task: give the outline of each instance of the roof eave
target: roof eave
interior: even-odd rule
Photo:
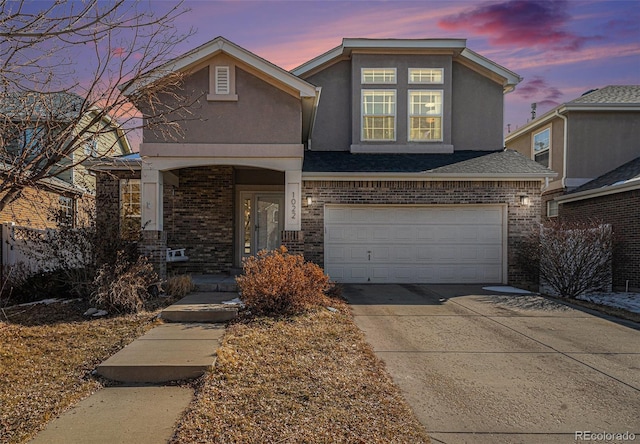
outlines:
[[[503,173],[495,174],[473,173],[442,173],[420,172],[402,173],[404,172],[308,172],[302,171],[302,178],[305,180],[346,180],[355,179],[359,180],[370,178],[373,180],[400,180],[411,181],[415,180],[426,181],[439,181],[443,180],[458,181],[466,181],[470,180],[485,181],[497,180],[502,181],[525,180],[530,180],[543,181],[547,178],[557,177],[557,173],[552,172],[548,173]]]
[[[612,185],[594,189],[587,190],[580,192],[572,193],[556,197],[554,200],[560,203],[567,203],[615,194],[640,189],[640,179],[617,185]]]

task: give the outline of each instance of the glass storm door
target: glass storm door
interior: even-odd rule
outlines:
[[[283,227],[283,217],[284,199],[282,194],[269,194],[243,193],[242,198],[243,220],[242,253],[242,257],[253,255],[260,251],[265,249],[270,250],[278,248],[281,244],[281,231]]]

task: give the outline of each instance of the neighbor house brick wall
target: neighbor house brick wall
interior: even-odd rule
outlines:
[[[552,220],[555,218],[547,218],[547,202],[548,202],[565,193],[563,189],[559,189],[554,191],[542,194],[541,199],[541,205],[540,205],[542,221]]]
[[[189,261],[169,263],[167,270],[169,274],[186,272],[219,274],[228,272],[233,268],[234,254],[234,176],[232,166],[213,166],[207,167],[189,168],[173,171],[179,178],[179,187],[164,184],[164,230],[166,234],[168,248],[185,248]]]
[[[313,202],[311,206],[303,206],[302,215],[302,230],[304,234],[304,254],[306,259],[324,266],[324,204],[426,204],[430,205],[447,204],[507,204],[508,208],[507,212],[508,282],[515,285],[527,284],[526,279],[527,274],[519,268],[516,262],[516,252],[520,242],[540,221],[540,182],[535,181],[356,181],[304,181],[302,195],[312,197]],[[525,194],[532,200],[529,206],[522,205],[519,198]]]
[[[591,220],[612,225],[615,238],[619,241],[618,248],[614,249],[613,266],[613,286],[619,289],[624,288],[628,279],[630,288],[640,289],[640,190],[626,192],[566,203],[560,205],[559,212],[561,218],[586,221]]]
[[[19,226],[41,229],[50,228],[54,228],[58,225],[53,217],[54,213],[59,207],[59,201],[61,194],[32,187],[27,187],[23,189],[20,197],[7,205],[0,212],[0,223],[14,223]]]

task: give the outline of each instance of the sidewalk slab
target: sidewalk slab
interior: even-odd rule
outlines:
[[[208,325],[188,324],[166,324],[157,327],[124,348],[97,367],[97,374],[112,380],[131,383],[159,383],[171,381],[196,378],[200,376],[206,371],[212,368],[215,362],[215,353],[219,345],[219,340],[225,329]]]
[[[174,432],[175,425],[192,400],[193,392],[190,388],[174,387],[113,387],[103,389],[80,402],[52,422],[30,442],[34,444],[154,444],[168,442]]]

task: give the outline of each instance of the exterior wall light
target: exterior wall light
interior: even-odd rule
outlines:
[[[307,196],[306,198],[306,202],[308,206],[312,205],[313,201],[312,202],[312,198],[311,196]]]
[[[529,197],[524,195],[522,196],[520,196],[520,201],[521,205],[525,206],[529,206],[531,202]]]

